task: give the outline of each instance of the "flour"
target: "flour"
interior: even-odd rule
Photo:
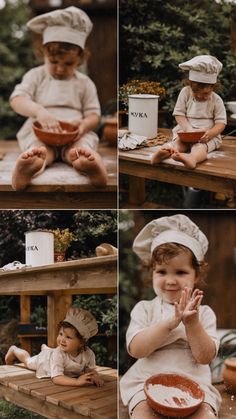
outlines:
[[[155,385],[150,384],[148,387],[148,391],[152,398],[157,402],[163,405],[170,407],[180,408],[193,406],[198,404],[199,400],[191,396],[187,391],[183,391],[178,388],[169,386],[165,386],[160,384],[153,384]]]

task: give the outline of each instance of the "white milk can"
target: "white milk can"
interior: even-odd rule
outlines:
[[[33,266],[38,266],[50,264],[54,264],[54,234],[50,232],[46,231],[30,231],[25,233],[25,250],[26,264]]]
[[[158,123],[158,95],[140,94],[129,95],[129,103],[128,124],[128,128],[130,132],[141,136],[145,136],[151,139],[157,137]]]

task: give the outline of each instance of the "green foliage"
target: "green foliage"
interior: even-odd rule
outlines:
[[[34,60],[29,31],[26,28],[26,23],[30,17],[31,9],[29,8],[27,0],[20,0],[14,1],[7,0],[5,6],[0,11],[0,21],[2,22],[0,34],[0,56],[1,64],[0,87],[1,98],[0,99],[0,138],[15,138],[16,133],[24,120],[22,117],[16,115],[9,105],[9,97],[15,86],[21,79],[24,73],[34,65]]]
[[[72,242],[66,254],[67,258],[76,259],[83,257],[88,257],[95,256],[95,249],[97,245],[102,243],[107,242],[115,246],[117,245],[117,211],[54,211],[46,210],[42,211],[18,210],[1,210],[0,215],[0,267],[15,260],[25,263],[25,232],[38,229],[58,229],[63,230],[67,228],[76,236],[77,240]]]
[[[35,307],[34,307],[33,311],[30,316],[30,321],[40,328],[45,327],[46,327],[47,323],[47,313],[46,306],[38,305]]]
[[[2,400],[0,400],[0,419],[43,419],[43,417],[24,409],[13,404]]]
[[[94,295],[88,296],[84,295],[80,295],[75,298],[73,305],[80,307],[89,311],[93,314],[97,321],[99,328],[98,335],[93,338],[89,344],[90,348],[95,352],[96,358],[96,362],[98,365],[109,366],[116,368],[117,366],[117,351],[116,344],[114,348],[109,348],[109,341],[112,337],[116,338],[117,332],[117,297],[116,295],[111,298],[107,298],[103,295]],[[109,337],[108,339],[103,336],[98,336],[104,334]]]
[[[178,64],[199,54],[208,54],[216,56],[224,65],[220,78],[222,89],[221,96],[225,99],[229,99],[236,86],[236,64],[235,55],[231,53],[230,22],[233,5],[223,0],[219,2],[203,0],[184,1],[186,0],[164,1],[158,0],[154,1],[146,0],[139,2],[132,0],[120,0],[120,82],[125,83],[129,79],[144,77],[149,80],[158,81],[166,88],[167,92],[164,108],[172,112],[178,94],[182,86],[181,80],[183,76],[182,71],[178,68]]]
[[[93,295],[89,296],[81,295],[77,297],[73,303],[74,306],[80,307],[89,311],[94,315],[98,324],[99,328],[99,332],[103,332],[109,336],[117,333],[117,296],[115,295],[111,298],[107,298],[103,295]]]

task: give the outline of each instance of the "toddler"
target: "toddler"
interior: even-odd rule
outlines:
[[[173,113],[178,124],[173,130],[173,138],[170,143],[164,145],[154,153],[150,162],[154,165],[171,156],[174,160],[181,161],[188,169],[194,169],[197,164],[207,159],[207,153],[211,152],[219,148],[222,142],[220,134],[224,129],[227,122],[226,117],[226,111],[222,100],[219,95],[213,91],[217,81],[217,77],[222,68],[222,64],[215,57],[207,55],[201,55],[195,57],[190,60],[179,65],[182,70],[189,70],[189,76],[188,85],[183,88],[178,97]],[[206,131],[198,143],[186,143],[181,141],[178,136],[178,132],[189,131]]]
[[[147,224],[135,239],[133,249],[143,261],[152,263],[153,275],[153,287],[156,297],[150,301],[139,301],[131,312],[131,319],[126,336],[128,353],[137,360],[121,379],[121,396],[124,404],[129,406],[129,412],[133,419],[142,418],[153,419],[153,410],[148,406],[144,390],[144,382],[152,375],[162,373],[171,373],[182,374],[198,383],[205,393],[205,399],[196,412],[188,417],[196,419],[211,419],[217,415],[221,399],[219,392],[211,385],[211,374],[209,364],[216,356],[219,344],[216,335],[216,317],[210,306],[202,305],[203,292],[196,287],[206,271],[206,265],[204,257],[208,247],[208,240],[201,230],[185,215],[179,214],[173,216],[156,219]],[[157,413],[155,417],[162,418]]]
[[[96,334],[98,330],[97,323],[93,315],[88,311],[83,309],[71,307],[68,311],[64,320],[60,322],[58,327],[57,348],[51,348],[42,344],[41,352],[37,355],[31,357],[27,351],[12,345],[8,351],[5,358],[6,364],[13,364],[15,358],[24,363],[27,368],[36,371],[36,378],[52,377],[53,383],[60,385],[81,386],[91,384],[98,386],[103,386],[103,381],[99,376],[95,369],[95,356],[93,352],[87,345],[88,339]]]
[[[22,153],[17,160],[12,179],[12,187],[16,190],[21,190],[25,188],[31,183],[31,179],[43,171],[45,167],[50,165],[59,157],[68,164],[73,166],[78,172],[82,172],[88,176],[92,184],[96,186],[104,186],[107,181],[107,173],[101,158],[96,150],[98,143],[98,137],[93,131],[98,125],[100,118],[100,106],[95,85],[90,78],[76,70],[82,61],[84,48],[86,39],[92,29],[92,23],[85,12],[73,6],[62,10],[58,10],[38,16],[30,20],[27,25],[32,31],[42,34],[44,64],[28,71],[23,78],[21,83],[16,86],[10,98],[10,104],[17,113],[28,118],[18,133],[17,137]],[[37,119],[45,130],[57,132],[61,131],[59,120],[67,121],[79,127],[79,133],[74,142],[64,147],[53,147],[43,144],[35,135],[32,128],[32,124]]]

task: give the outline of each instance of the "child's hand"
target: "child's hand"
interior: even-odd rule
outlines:
[[[198,321],[198,309],[202,301],[203,297],[203,291],[196,289],[192,292],[191,288],[186,287],[183,291],[183,296],[185,307],[185,308],[182,315],[182,320],[184,324]]]
[[[96,372],[93,372],[92,380],[94,384],[98,387],[100,387],[104,385],[104,380],[102,380]]]
[[[78,140],[80,138],[87,132],[89,131],[87,123],[83,120],[73,120],[69,122],[79,128],[79,131],[78,136],[72,141],[74,142]]]
[[[88,385],[92,385],[94,384],[93,377],[93,372],[89,372],[84,374],[83,374],[78,377],[77,380],[77,385],[79,386]]]
[[[36,118],[41,125],[44,130],[46,130],[54,132],[62,132],[62,129],[57,119],[52,115],[44,108],[41,108],[37,113]]]
[[[203,136],[201,137],[200,142],[202,143],[206,143],[212,139],[213,137],[214,139],[215,134],[209,129],[210,130],[206,130]]]

